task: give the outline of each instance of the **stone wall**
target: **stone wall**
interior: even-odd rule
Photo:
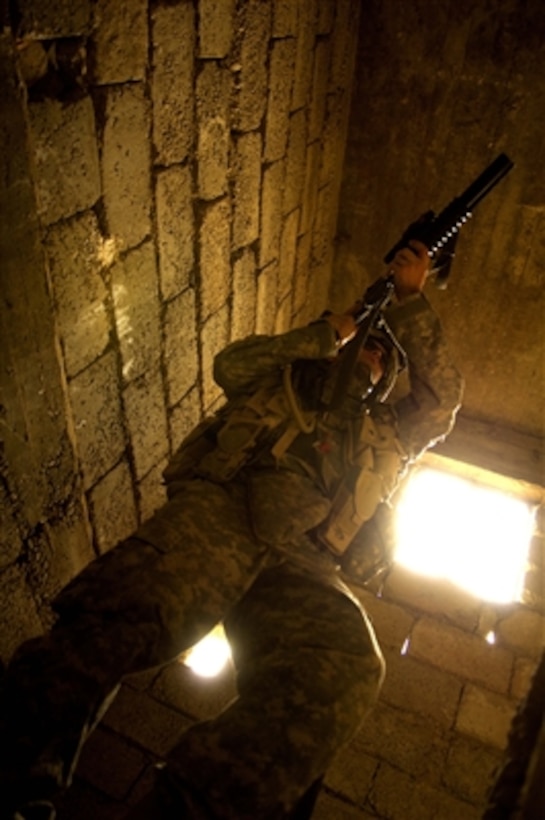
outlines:
[[[0,654],[5,661],[21,640],[39,632],[48,621],[50,597],[94,555],[108,549],[162,502],[160,473],[173,449],[195,422],[221,399],[210,377],[212,354],[227,341],[255,330],[268,332],[306,321],[324,308],[329,281],[359,6],[355,0],[264,0],[149,3],[145,0],[49,3],[20,2],[19,47],[7,33],[1,36],[2,172],[0,228],[2,241],[2,412],[0,584]],[[372,617],[388,663],[388,675],[376,710],[328,774],[314,816],[323,820],[386,817],[396,820],[470,820],[479,816],[516,707],[527,689],[544,640],[543,595],[543,520],[532,547],[528,606],[492,608],[437,582],[429,582],[396,568],[382,591],[356,589]],[[213,682],[198,681],[180,664],[129,680],[85,749],[64,817],[116,817],[149,786],[150,763],[164,755],[184,727],[219,710],[234,694],[232,676]],[[494,646],[484,639],[495,631]]]
[[[161,472],[170,453],[199,418],[222,400],[211,374],[214,353],[232,339],[254,332],[274,332],[308,321],[326,306],[355,47],[358,1],[319,2],[275,0],[149,2],[145,0],[51,3],[22,0],[11,22],[18,39],[5,32],[2,39],[3,101],[11,114],[2,125],[5,186],[2,191],[4,305],[2,378],[6,385],[2,479],[4,526],[0,564],[2,624],[1,655],[5,660],[20,640],[41,630],[51,597],[81,566],[125,536],[162,502]]]

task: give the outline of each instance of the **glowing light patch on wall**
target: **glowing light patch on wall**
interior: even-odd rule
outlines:
[[[222,671],[231,658],[231,650],[222,626],[218,625],[199,642],[186,653],[182,660],[185,665],[192,669],[194,673],[202,677],[215,677]]]
[[[439,470],[423,468],[413,474],[405,487],[397,505],[397,538],[396,561],[407,568],[426,575],[446,578],[471,593],[484,600],[502,603],[519,600],[522,592],[529,546],[534,527],[534,513],[530,505],[523,500],[509,494]]]
[[[124,378],[129,378],[134,362],[134,356],[128,357],[127,352],[134,343],[135,338],[129,312],[129,294],[127,288],[122,285],[113,285],[113,294],[116,326],[119,339],[124,343],[125,351],[123,366],[123,374]]]

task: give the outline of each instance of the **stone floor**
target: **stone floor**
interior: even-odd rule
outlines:
[[[237,695],[233,670],[229,667],[217,678],[200,678],[181,663],[176,662],[166,667],[127,678],[116,698],[98,727],[85,744],[72,785],[58,807],[58,820],[123,820],[129,811],[151,787],[154,780],[154,768],[168,752],[184,729],[196,721],[213,717]],[[324,791],[319,798],[312,820],[351,820],[369,816],[340,803]]]

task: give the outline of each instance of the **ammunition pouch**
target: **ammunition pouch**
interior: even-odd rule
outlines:
[[[364,523],[372,518],[379,504],[387,502],[396,485],[403,468],[403,453],[396,437],[392,425],[382,424],[374,420],[369,415],[364,418],[359,438],[352,459],[352,467],[341,483],[333,500],[332,509],[327,520],[317,533],[318,540],[339,557],[343,555]]]
[[[371,519],[365,522],[357,533],[348,547],[339,560],[340,569],[346,575],[349,580],[364,584],[388,571],[393,565],[395,547],[394,510],[389,504],[381,503],[378,507]]]
[[[278,462],[301,430],[293,421],[291,410],[284,392],[276,385],[260,389],[254,394],[229,403],[212,419],[206,419],[182,442],[163,474],[166,484],[197,476],[221,483],[230,481],[243,467],[267,450]]]

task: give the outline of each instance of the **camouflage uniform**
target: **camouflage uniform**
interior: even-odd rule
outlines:
[[[89,565],[59,596],[54,605],[60,619],[49,635],[29,642],[18,650],[8,670],[4,690],[4,739],[11,759],[21,772],[31,767],[32,778],[19,787],[26,798],[44,796],[49,784],[68,783],[82,742],[104,712],[124,675],[170,661],[222,621],[232,645],[238,676],[239,698],[215,719],[190,728],[170,754],[161,776],[162,801],[193,818],[285,818],[307,788],[323,774],[339,747],[353,736],[377,696],[384,673],[383,659],[366,616],[339,576],[336,558],[329,548],[331,510],[346,508],[346,487],[339,506],[344,471],[368,472],[365,487],[379,487],[379,496],[358,512],[367,518],[394,487],[396,475],[427,446],[449,431],[460,399],[461,379],[447,357],[438,321],[423,296],[390,310],[389,322],[409,355],[412,393],[394,409],[378,408],[371,441],[360,437],[362,418],[342,423],[333,416],[324,425],[315,412],[305,413],[295,426],[283,385],[283,368],[300,359],[319,360],[336,352],[335,334],[325,321],[275,337],[255,336],[233,344],[215,358],[215,377],[229,399],[224,409],[185,441],[165,472],[169,501],[135,535]]]

